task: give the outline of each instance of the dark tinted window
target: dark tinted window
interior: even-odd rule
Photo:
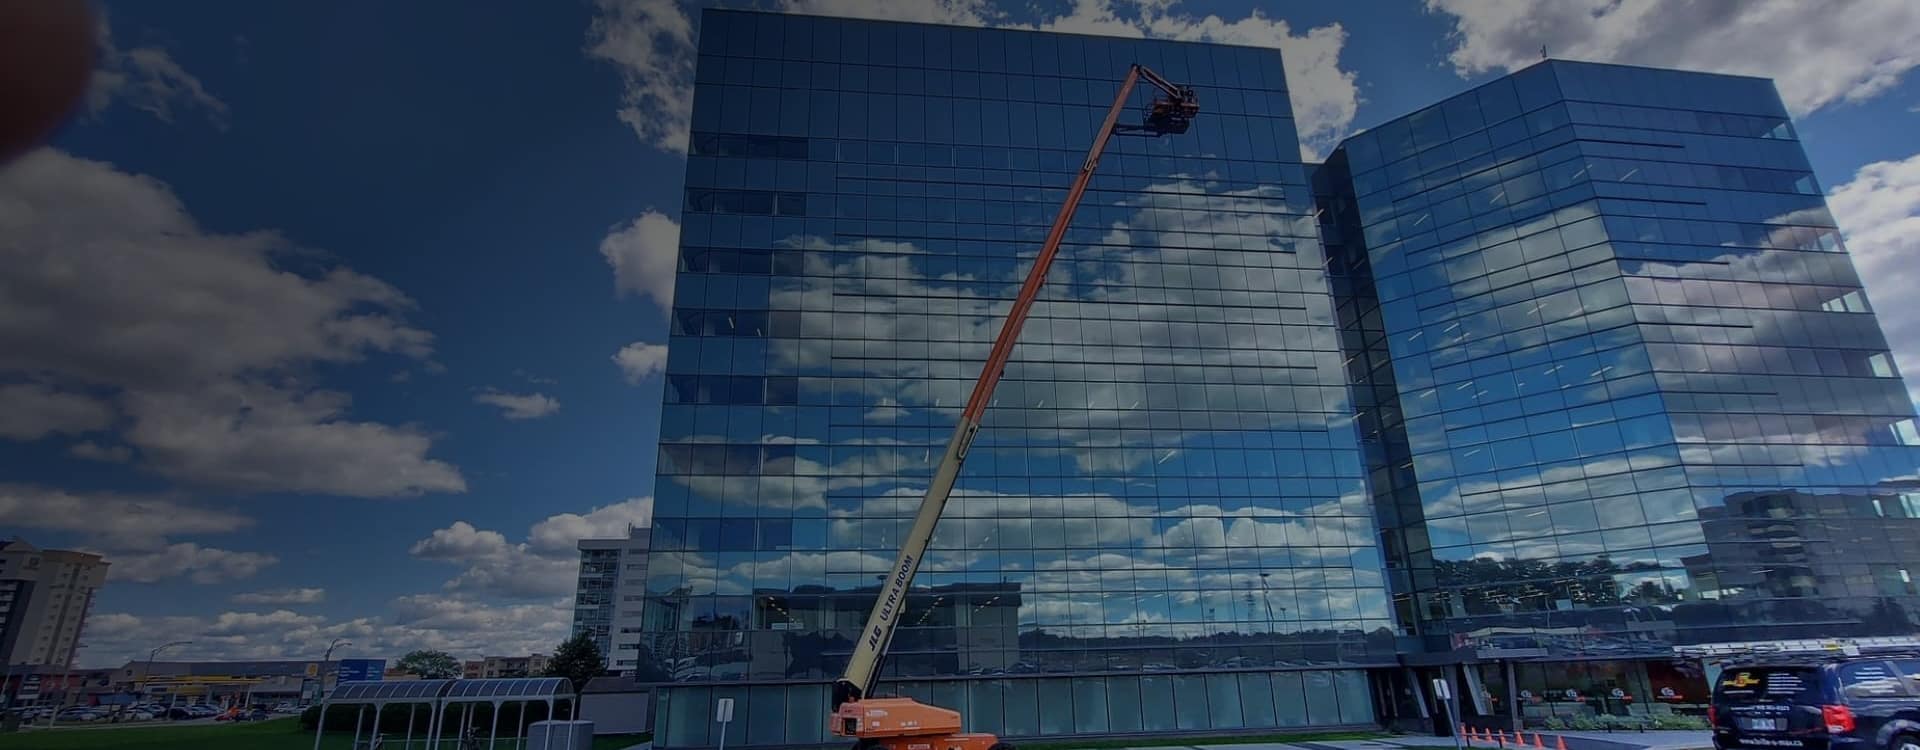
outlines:
[[[1871,661],[1843,665],[1838,670],[1839,681],[1843,695],[1848,699],[1897,697],[1903,697],[1909,694],[1900,677],[1886,662]]]
[[[1721,673],[1714,690],[1714,702],[1725,704],[1779,703],[1816,704],[1823,702],[1819,676],[1815,667],[1754,667],[1750,668],[1730,668]]]
[[[1920,658],[1891,659],[1892,664],[1903,676],[1903,681],[1910,693],[1920,695]]]

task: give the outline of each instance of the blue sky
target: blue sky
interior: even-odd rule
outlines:
[[[616,533],[647,518],[677,211],[696,6],[651,0],[584,0],[559,3],[335,3],[324,7],[226,2],[177,7],[107,2],[100,64],[88,104],[49,146],[0,172],[0,370],[0,534],[107,553],[116,571],[96,603],[80,662],[113,665],[168,639],[194,639],[179,656],[312,657],[334,636],[354,640],[353,655],[390,656],[421,645],[466,657],[552,648],[568,628],[574,537]],[[1920,275],[1897,260],[1920,251],[1920,59],[1920,11],[1908,0],[1858,0],[1846,14],[1794,2],[1617,4],[1601,0],[1435,1],[1349,4],[1092,0],[1007,4],[788,0],[777,7],[794,11],[1278,45],[1285,51],[1301,130],[1318,154],[1352,131],[1406,113],[1534,59],[1544,44],[1554,56],[1761,74],[1778,79],[1904,365],[1920,369],[1920,314],[1893,303]]]

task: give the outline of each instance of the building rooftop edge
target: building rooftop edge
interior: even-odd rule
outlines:
[[[862,21],[895,25],[1019,32],[1088,38],[1163,42],[1186,45],[1241,48],[1277,52],[1282,52],[1280,47],[1209,40],[1187,40],[1145,36],[1130,36],[1044,29],[1019,26],[975,26],[960,24],[836,15],[810,12],[791,12],[761,9],[709,7],[702,9],[702,14],[726,14],[780,16],[802,16],[851,21]]]
[[[1566,58],[1545,57],[1530,64],[1507,72],[1437,99],[1421,107],[1379,121],[1368,127],[1356,129],[1345,136],[1328,151],[1328,158],[1354,137],[1433,108],[1458,97],[1466,95],[1541,65],[1564,64],[1681,73],[1719,77],[1764,81],[1777,86],[1775,79],[1763,76],[1613,62],[1581,60]]]

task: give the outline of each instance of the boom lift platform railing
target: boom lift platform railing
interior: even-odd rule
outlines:
[[[884,582],[842,677],[833,686],[829,728],[834,735],[855,739],[857,750],[1013,750],[993,734],[963,733],[960,713],[923,704],[908,698],[871,697],[886,650],[905,610],[909,589],[985,412],[1061,242],[1112,135],[1156,136],[1186,133],[1200,109],[1194,89],[1171,82],[1137,63],[1130,67],[994,343],[896,559]],[[1140,124],[1119,123],[1132,90],[1142,79],[1160,91],[1147,106]]]

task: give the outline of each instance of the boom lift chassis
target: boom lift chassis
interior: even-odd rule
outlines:
[[[1199,109],[1194,89],[1174,84],[1136,63],[1130,67],[1109,110],[996,339],[891,570],[884,583],[842,677],[834,684],[829,729],[835,735],[856,739],[855,750],[1013,750],[993,734],[963,733],[959,712],[919,703],[911,699],[869,697],[878,679],[880,664],[903,613],[911,584],[985,412],[1061,242],[1112,134],[1151,136],[1186,133]],[[1118,123],[1133,88],[1142,78],[1161,91],[1146,108],[1143,124]]]

